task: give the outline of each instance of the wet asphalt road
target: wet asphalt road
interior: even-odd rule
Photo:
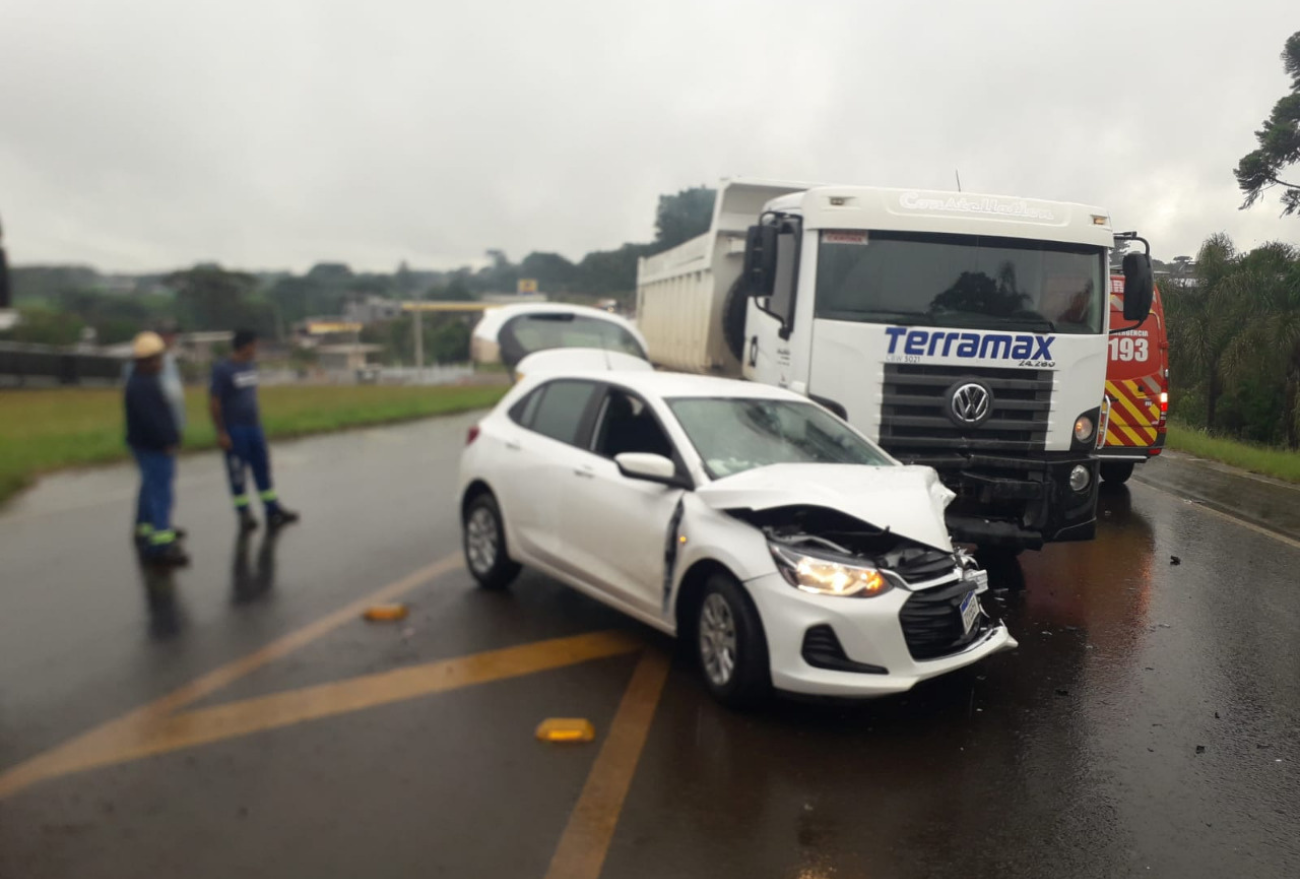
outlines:
[[[1271,537],[1145,483],[1106,494],[1096,542],[1052,547],[995,573],[993,610],[1007,616],[1021,648],[898,697],[864,704],[779,702],[757,714],[734,714],[712,704],[671,642],[543,578],[526,574],[505,596],[481,593],[449,562],[406,593],[412,615],[400,625],[365,624],[351,614],[321,628],[329,614],[456,552],[458,537],[449,490],[468,416],[279,445],[273,450],[281,495],[306,518],[272,542],[238,543],[215,457],[183,460],[177,519],[190,529],[195,566],[169,580],[141,575],[127,538],[134,475],[124,467],[53,477],[0,514],[0,877],[238,876],[545,876],[639,659],[631,652],[378,704],[143,755],[123,752],[92,769],[53,772],[4,794],[5,781],[82,735],[238,659],[254,657],[237,677],[197,694],[186,710],[250,705],[263,720],[281,695],[372,674],[379,693],[390,672],[487,651],[612,629],[674,659],[605,855],[604,877],[1300,876],[1300,544]],[[589,717],[598,733],[591,745],[554,746],[533,741],[532,728],[545,716]],[[263,663],[266,644],[315,624],[313,640]],[[1142,477],[1174,489],[1182,470],[1162,482],[1159,460]],[[1233,481],[1224,491],[1240,500],[1252,484]]]

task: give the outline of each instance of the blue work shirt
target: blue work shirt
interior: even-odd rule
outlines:
[[[252,427],[259,425],[259,413],[257,396],[258,374],[254,363],[239,363],[232,360],[223,360],[213,366],[210,393],[220,402],[222,422],[225,427]]]

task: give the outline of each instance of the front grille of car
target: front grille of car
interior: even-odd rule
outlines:
[[[964,633],[960,609],[962,601],[973,587],[968,581],[958,580],[952,584],[915,592],[906,601],[900,612],[900,621],[908,648],[913,658],[919,660],[939,658],[962,650],[974,640],[984,628],[982,618],[968,633]]]
[[[939,450],[987,451],[1031,451],[1045,449],[1054,375],[1050,370],[990,368],[920,364],[885,364],[882,394],[880,444],[895,457],[905,458],[908,452],[923,453]],[[949,417],[950,391],[956,383],[967,380],[981,382],[992,392],[992,410],[985,421],[974,427],[960,426]]]
[[[808,628],[805,633],[800,654],[808,664],[814,667],[831,670],[873,674],[888,674],[888,670],[883,667],[854,661],[848,658],[843,649],[833,628],[825,623]]]
[[[953,572],[958,565],[952,553],[917,546],[904,550],[898,558],[888,565],[888,569],[903,578],[906,583],[913,584],[933,580]]]

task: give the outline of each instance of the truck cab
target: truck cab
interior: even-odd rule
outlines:
[[[1159,454],[1165,444],[1168,406],[1168,342],[1162,299],[1158,286],[1154,287],[1151,314],[1143,321],[1136,324],[1124,320],[1124,277],[1112,276],[1110,280],[1110,332],[1105,389],[1107,412],[1104,418],[1104,443],[1098,450],[1101,478],[1107,483],[1122,484],[1131,476],[1136,466]]]
[[[1097,449],[1107,360],[1109,256],[1114,236],[1108,211],[1092,206],[1002,196],[871,187],[725,181],[719,191],[710,233],[640,262],[637,322],[649,341],[651,360],[671,368],[732,374],[800,392],[841,416],[904,463],[932,466],[957,497],[947,511],[953,539],[990,549],[1040,548],[1044,542],[1089,539],[1094,535],[1098,472]],[[1150,294],[1150,264],[1137,253],[1125,269],[1134,293],[1127,308],[1136,313]]]

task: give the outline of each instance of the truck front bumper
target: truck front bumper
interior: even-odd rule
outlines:
[[[934,466],[946,486],[958,495],[946,513],[946,522],[955,541],[983,546],[1038,550],[1044,543],[1087,540],[1095,537],[1098,461],[1087,451],[1041,453],[1043,457],[1029,458],[982,454],[911,457],[908,462]],[[1088,484],[1079,492],[1070,487],[1070,474],[1079,465],[1088,471]]]

